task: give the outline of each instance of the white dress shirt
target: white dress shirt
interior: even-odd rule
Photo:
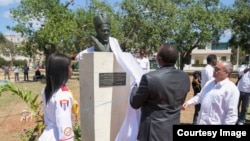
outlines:
[[[202,89],[201,92],[189,100],[187,101],[187,105],[195,105],[200,103],[201,104],[201,108],[199,114],[197,122],[197,124],[206,125],[221,125],[219,124],[226,125],[234,125],[236,122],[238,118],[238,111],[239,91],[235,84],[227,78],[222,81],[221,81],[216,84],[214,79],[208,81]]]
[[[201,71],[201,87],[203,88],[206,82],[214,78],[213,76],[214,68],[214,67],[209,64],[207,64],[205,68]]]
[[[244,70],[250,66],[246,65],[241,65],[241,67],[240,67],[238,72],[240,77],[242,75],[243,75],[239,82],[238,83],[237,88],[238,86],[239,91],[247,93],[250,93],[250,74],[248,70],[244,75]]]
[[[148,58],[147,57],[139,58],[141,57],[137,58],[136,59],[136,60],[139,64],[145,73],[149,72],[150,70],[150,63]]]

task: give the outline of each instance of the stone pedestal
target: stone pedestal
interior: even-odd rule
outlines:
[[[80,77],[80,109],[82,140],[85,141],[114,141],[117,134],[120,128],[125,116],[128,102],[128,97],[129,93],[130,85],[129,75],[124,72],[116,61],[115,56],[110,52],[95,52],[93,53],[87,53],[83,55],[83,59],[81,60],[79,65]],[[106,74],[114,74],[118,73],[126,74],[125,86],[124,84],[119,85],[115,84],[115,86],[104,86],[106,81],[110,81],[110,77],[105,78]]]

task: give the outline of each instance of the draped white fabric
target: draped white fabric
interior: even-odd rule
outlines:
[[[129,74],[131,78],[130,89],[130,91],[135,84],[139,85],[139,83],[144,72],[142,69],[131,54],[129,53],[122,52],[122,51],[118,42],[115,38],[110,37],[110,45],[112,50],[115,55],[117,61],[124,71]],[[140,109],[134,109],[130,106],[129,99],[128,100],[127,112],[121,127],[116,137],[115,141],[136,141],[139,126],[140,118]]]
[[[122,52],[122,51],[118,42],[117,39],[110,37],[109,42],[110,40],[110,45],[112,50],[115,55],[117,61],[124,71],[130,75],[133,79],[132,81],[136,81],[137,84],[139,84],[141,77],[144,72],[142,69],[131,54],[129,53]]]

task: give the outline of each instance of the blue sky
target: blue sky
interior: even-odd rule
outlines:
[[[15,24],[9,17],[9,10],[12,8],[14,8],[19,4],[20,0],[0,0],[0,32],[6,35],[15,34],[14,32],[7,29],[6,26],[13,26]],[[78,8],[87,4],[85,3],[91,1],[89,0],[74,0],[74,6],[73,4],[72,8]],[[221,41],[226,41],[230,38],[231,32],[229,31],[227,31],[226,35],[221,38]],[[227,5],[229,5],[233,4],[234,0],[221,0],[221,2]],[[121,1],[119,0],[107,0],[105,1],[110,1],[114,2],[117,1]],[[62,0],[64,1],[66,0]]]

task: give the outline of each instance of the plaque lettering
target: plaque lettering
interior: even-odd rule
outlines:
[[[117,86],[126,85],[126,73],[99,73],[99,85],[100,87],[107,86]]]

